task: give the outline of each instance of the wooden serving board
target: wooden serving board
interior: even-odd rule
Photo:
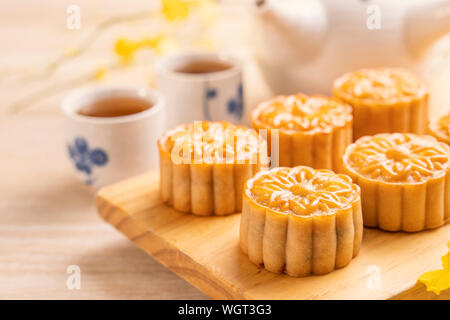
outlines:
[[[97,205],[101,217],[161,263],[211,297],[217,299],[413,299],[450,299],[450,289],[438,296],[425,290],[424,286],[415,282],[422,272],[440,268],[441,264],[440,257],[447,252],[446,242],[450,240],[450,224],[435,230],[418,233],[391,233],[365,228],[363,242],[360,254],[346,267],[326,275],[297,278],[272,273],[252,264],[239,249],[239,214],[223,217],[198,217],[176,211],[162,203],[159,196],[159,178],[157,173],[150,173],[100,189],[97,198]]]

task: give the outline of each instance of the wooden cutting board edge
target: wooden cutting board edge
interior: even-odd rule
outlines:
[[[114,202],[109,195],[111,189],[117,187],[120,183],[102,188],[97,194],[96,201],[99,214],[101,218],[120,232],[163,265],[204,293],[214,299],[252,299],[236,286],[225,279],[219,273],[214,271],[198,262],[192,257],[170,243],[165,238],[161,237],[125,211],[120,205]],[[421,283],[417,282],[412,284],[408,284],[388,299],[397,300],[407,300],[411,299],[424,300],[450,300],[450,289],[446,290],[439,295],[426,291],[426,287]]]
[[[101,188],[96,199],[98,211],[102,219],[119,231],[135,244],[154,258],[160,263],[190,283],[195,287],[207,295],[215,299],[236,299],[240,300],[248,298],[233,285],[208,268],[198,263],[190,256],[177,248],[164,239],[143,226],[141,222],[126,213],[118,206],[103,197]],[[143,243],[152,245],[143,247]],[[134,229],[139,230],[138,235]]]

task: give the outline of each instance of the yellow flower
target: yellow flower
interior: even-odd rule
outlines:
[[[209,9],[211,4],[215,3],[215,0],[161,0],[161,7],[162,7],[161,11],[166,19],[170,21],[178,21],[186,19],[189,15],[193,7],[199,7],[206,12],[203,13],[210,16],[210,13],[205,11],[205,7]]]
[[[155,54],[173,53],[178,50],[178,45],[174,40],[162,35],[156,36],[135,41],[125,38],[118,39],[115,43],[114,50],[117,55],[120,56],[122,63],[128,64],[132,62],[134,57],[135,52],[143,48],[153,49]],[[214,19],[212,7],[216,2],[216,0],[161,0],[161,11],[165,18],[170,21],[178,21],[186,19],[189,15],[194,7],[198,10],[202,18],[209,21]],[[205,47],[210,47],[211,43],[204,42]]]
[[[99,67],[94,74],[94,76],[93,76],[95,80],[101,80],[105,78],[103,77],[105,77],[107,73],[107,69],[104,67]]]
[[[115,49],[116,54],[117,54],[122,57],[128,57],[134,54],[135,49],[136,51],[136,45],[133,41],[123,38],[116,40],[114,51]]]
[[[157,36],[152,38],[145,38],[137,41],[133,41],[125,38],[118,39],[115,44],[114,50],[122,59],[123,63],[129,63],[133,60],[134,54],[138,49],[145,48],[154,49],[158,50],[163,38],[162,34]]]
[[[159,50],[162,42],[164,40],[164,36],[160,35],[157,36],[152,38],[145,38],[139,41],[138,42],[137,48],[139,49],[142,48],[147,48]]]
[[[427,288],[427,291],[431,291],[438,295],[440,294],[440,292],[450,288],[450,240],[447,244],[448,249],[449,247],[449,252],[441,258],[442,264],[443,269],[440,269],[423,273],[419,278],[419,281],[425,284]]]
[[[170,21],[183,20],[188,17],[189,13],[190,6],[190,2],[182,0],[161,0],[162,12],[166,18]]]

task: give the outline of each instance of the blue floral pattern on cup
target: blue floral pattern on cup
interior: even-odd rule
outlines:
[[[242,118],[243,110],[243,88],[242,83],[239,83],[237,91],[236,96],[228,101],[228,110],[229,114],[234,114],[240,119]]]
[[[217,98],[217,90],[213,88],[210,88],[206,86],[205,93],[204,101],[203,106],[204,116],[206,120],[211,120],[211,117],[209,109],[209,100],[214,99],[216,96]]]
[[[74,163],[75,167],[78,171],[82,172],[87,175],[85,182],[88,186],[94,182],[93,173],[93,168],[96,166],[100,167],[106,165],[108,161],[108,155],[103,149],[97,148],[90,150],[87,142],[84,138],[80,137],[76,137],[73,144],[67,144],[68,152],[70,157]]]
[[[240,120],[243,114],[243,86],[241,81],[238,86],[236,91],[236,95],[230,99],[227,103],[227,110],[228,114],[236,116]],[[204,116],[206,120],[211,120],[209,101],[217,97],[218,93],[217,89],[209,87],[206,83],[204,99],[203,100],[203,110]]]

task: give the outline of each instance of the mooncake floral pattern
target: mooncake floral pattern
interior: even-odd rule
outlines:
[[[425,93],[426,89],[420,80],[408,72],[401,69],[389,68],[381,68],[377,69],[365,69],[346,74],[340,78],[336,80],[335,86],[350,95],[363,99],[369,98],[384,99],[388,99],[414,96],[418,94],[421,95]]]
[[[266,149],[266,144],[255,130],[241,126],[235,125],[225,121],[209,122],[211,121],[201,121],[178,126],[177,128],[168,132],[161,140],[163,149],[173,154],[178,151],[179,156],[185,160],[187,155],[189,159],[209,163],[214,163],[222,161],[233,162],[240,160],[251,160],[256,155],[264,153]],[[190,157],[185,153],[189,151]]]
[[[347,163],[360,174],[373,179],[380,179],[387,182],[418,182],[426,180],[435,176],[444,174],[449,165],[449,148],[442,143],[437,142],[434,138],[427,136],[423,136],[412,134],[399,134],[380,134],[364,137],[355,142],[345,155]]]
[[[97,148],[90,150],[87,142],[84,138],[80,137],[76,137],[73,144],[67,144],[68,152],[70,157],[74,163],[75,167],[78,171],[83,172],[87,176],[84,182],[88,185],[94,183],[93,172],[93,168],[96,166],[100,167],[106,165],[108,158],[107,154],[103,149]]]
[[[317,214],[330,214],[340,209],[351,208],[353,202],[359,198],[359,189],[356,185],[352,184],[351,178],[345,175],[335,173],[329,170],[317,170],[307,167],[300,166],[293,168],[281,168],[261,173],[253,179],[249,181],[247,190],[248,196],[260,204],[269,208],[283,212],[306,216]]]
[[[261,111],[258,116],[258,120],[274,128],[304,131],[319,131],[323,132],[332,130],[334,126],[344,127],[352,118],[351,113],[351,107],[335,100],[319,96],[313,96],[309,97],[302,94],[285,96],[279,96],[261,105]]]

